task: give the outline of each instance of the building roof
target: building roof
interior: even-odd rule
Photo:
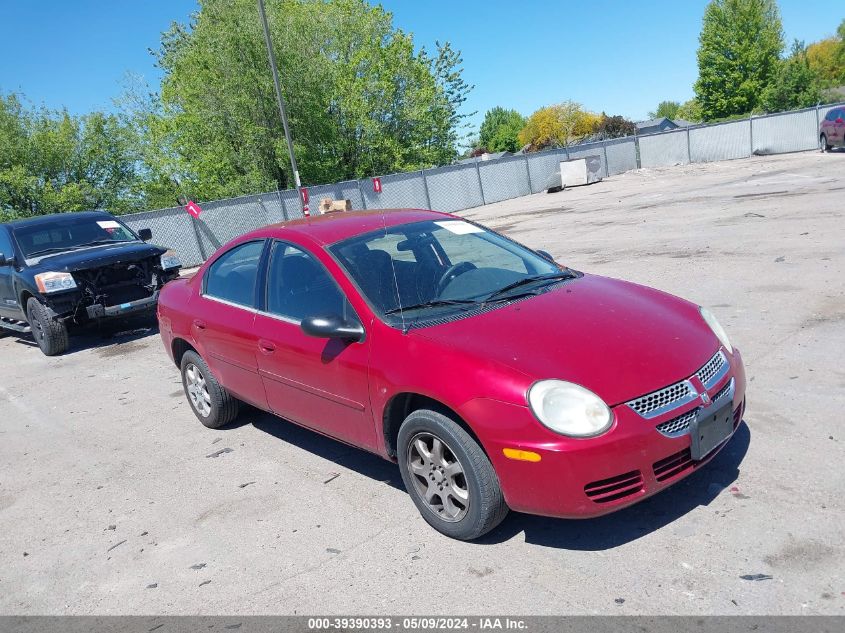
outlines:
[[[477,157],[470,157],[458,160],[455,164],[470,164],[478,162],[490,161],[513,155],[513,153],[509,151],[501,151],[503,152],[487,153]]]

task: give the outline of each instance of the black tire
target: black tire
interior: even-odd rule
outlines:
[[[448,417],[435,411],[422,409],[412,412],[404,421],[398,433],[398,459],[401,475],[406,488],[424,519],[439,532],[459,540],[470,540],[478,538],[495,528],[505,517],[509,510],[506,504],[493,466],[480,446],[461,426]],[[446,516],[446,501],[435,492],[431,503],[426,501],[425,494],[420,488],[425,485],[431,491],[438,483],[410,470],[428,468],[424,460],[412,465],[414,453],[417,440],[425,441],[436,437],[443,445],[443,463],[449,462],[449,456],[453,457],[461,470],[459,488],[465,489],[468,493],[466,506],[453,517]],[[442,469],[439,481],[446,485]],[[452,502],[453,508],[461,507]]]
[[[828,144],[826,135],[822,134],[820,137],[820,146],[822,153],[829,152],[833,147],[829,144]]]
[[[53,356],[61,354],[67,350],[69,343],[68,330],[64,322],[54,319],[50,310],[34,297],[30,297],[27,303],[27,320],[31,328],[33,337],[44,355]]]
[[[181,362],[181,372],[183,387],[192,410],[203,425],[209,428],[218,429],[227,425],[237,418],[239,410],[239,401],[226,391],[218,382],[203,359],[196,352],[188,350],[183,356]],[[198,371],[202,379],[206,393],[202,394],[194,390],[197,399],[201,396],[207,405],[198,404],[191,392],[195,385],[190,377],[192,373],[192,368]]]

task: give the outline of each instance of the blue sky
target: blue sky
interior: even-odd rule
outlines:
[[[499,104],[529,114],[540,106],[572,98],[590,109],[642,120],[662,99],[686,100],[692,96],[692,85],[697,75],[695,52],[706,0],[641,1],[491,0],[384,0],[381,5],[394,13],[394,25],[414,34],[417,45],[433,48],[435,40],[449,41],[463,53],[466,80],[476,86],[466,107],[478,111],[477,124],[486,110]],[[197,7],[195,0],[41,0],[37,2],[5,0],[0,23],[0,91],[23,91],[32,102],[79,113],[96,108],[112,108],[112,99],[120,94],[122,79],[127,71],[143,75],[154,87],[160,78],[147,49],[157,47],[160,32],[173,20],[182,21]],[[779,0],[787,43],[796,38],[809,42],[832,34],[845,14],[841,0]]]

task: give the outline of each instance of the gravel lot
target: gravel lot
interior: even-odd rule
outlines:
[[[747,423],[717,459],[675,487],[632,508],[592,521],[564,521],[513,514],[481,543],[459,543],[441,536],[425,524],[405,493],[396,466],[258,412],[247,412],[235,428],[211,432],[196,422],[183,395],[177,371],[166,356],[155,332],[131,323],[76,339],[67,356],[46,359],[29,340],[6,336],[0,346],[0,614],[518,613],[523,614],[845,614],[845,430],[841,413],[845,408],[845,152],[797,154],[627,173],[587,187],[507,201],[463,213],[577,268],[655,286],[712,307],[743,352],[749,377]]]

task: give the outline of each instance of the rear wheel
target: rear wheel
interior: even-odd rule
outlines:
[[[481,447],[461,426],[447,416],[431,410],[418,410],[410,414],[400,427],[398,441],[398,458],[401,474],[407,490],[424,519],[433,527],[445,535],[462,540],[476,539],[494,528],[506,517],[508,510],[495,471]]]
[[[196,416],[204,426],[214,429],[220,428],[230,423],[236,419],[239,409],[239,402],[220,385],[214,377],[204,360],[196,353],[188,350],[183,356],[181,362],[181,370],[183,385],[186,395]]]
[[[820,135],[820,149],[822,153],[830,151],[832,147],[828,142],[828,140],[825,134]]]
[[[34,297],[30,297],[27,303],[27,319],[31,329],[32,335],[42,352],[47,356],[54,356],[63,353],[68,347],[68,331],[65,323],[54,319],[50,310]]]

